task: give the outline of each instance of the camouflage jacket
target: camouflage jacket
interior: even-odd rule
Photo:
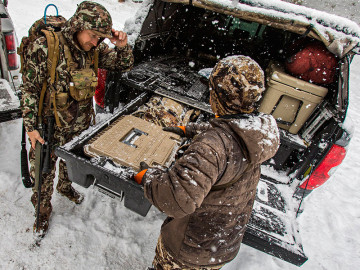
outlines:
[[[48,76],[47,58],[48,52],[47,42],[45,37],[39,37],[28,47],[26,52],[27,58],[23,73],[23,85],[21,86],[22,96],[21,106],[25,127],[27,132],[32,131],[37,128],[37,116],[39,105],[39,99],[43,83],[46,79],[50,85],[50,76]],[[81,69],[85,67],[86,59],[94,56],[94,48],[88,52],[81,49],[74,37],[76,32],[87,29],[106,32],[111,31],[112,22],[110,16],[106,10],[98,10],[91,6],[94,2],[84,2],[78,6],[77,12],[66,22],[64,27],[61,31],[65,39],[70,50],[73,61],[76,63],[77,69]],[[56,127],[61,134],[74,133],[84,130],[89,126],[92,111],[92,99],[90,99],[78,102],[69,95],[68,103],[65,110],[57,110],[62,128]],[[99,68],[114,70],[127,71],[131,69],[133,65],[133,55],[129,44],[122,48],[109,48],[109,46],[100,40],[97,48],[99,52]],[[58,76],[54,86],[57,92],[64,93],[69,93],[69,85],[71,78],[68,69],[64,50],[64,46],[59,44],[60,54],[58,64],[56,70]],[[50,92],[49,86],[45,94],[43,115],[53,114],[54,112],[49,108]],[[95,7],[99,7],[104,8],[100,4]]]

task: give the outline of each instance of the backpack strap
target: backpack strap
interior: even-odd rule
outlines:
[[[64,50],[64,53],[68,69],[71,70],[75,70],[76,68],[76,64],[73,60],[68,44],[65,38],[61,32],[57,32],[58,37],[60,42],[63,46]]]
[[[47,87],[47,83],[46,78],[43,84],[40,96],[39,103],[38,116],[40,116],[42,114],[43,104],[45,94]]]
[[[20,55],[20,71],[18,72],[23,73],[25,64],[24,57],[24,45],[25,47],[24,43],[26,42],[26,38],[24,37],[22,40],[21,44],[20,45],[17,49],[17,54]]]
[[[94,70],[97,77],[98,75],[98,71],[99,55],[99,51],[96,47],[94,54]]]
[[[52,85],[55,81],[55,79],[56,69],[59,57],[59,39],[57,35],[54,31],[48,30],[41,30],[45,35],[47,40],[48,46],[48,57],[47,62],[48,70],[48,74],[50,77],[50,82]]]
[[[55,119],[57,126],[61,127],[60,119],[57,113],[56,104],[56,89],[53,87],[57,77],[56,74],[56,69],[58,62],[60,53],[59,46],[59,40],[58,36],[55,31],[50,30],[46,30],[45,29],[41,30],[45,35],[48,46],[48,56],[47,60],[48,76],[50,76],[50,82],[51,94],[50,101],[53,107]],[[47,87],[47,82],[45,79],[41,93],[40,97],[39,106],[39,115],[41,115],[43,105],[43,101],[44,97]]]

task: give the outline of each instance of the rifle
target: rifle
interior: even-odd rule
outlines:
[[[39,232],[40,218],[39,220],[40,214],[41,186],[42,184],[42,174],[51,172],[51,156],[53,140],[54,128],[54,117],[50,115],[47,119],[46,130],[42,122],[42,117],[38,117],[38,130],[41,137],[46,141],[43,145],[37,141],[35,151],[35,188],[38,194],[37,202],[36,215],[36,231]]]
[[[30,188],[34,186],[34,183],[30,177],[28,165],[28,157],[26,147],[26,133],[24,124],[23,122],[22,131],[21,152],[20,156],[21,166],[21,176],[23,184],[25,187],[26,188]]]
[[[109,107],[110,114],[111,113],[113,113],[115,108],[117,108],[119,104],[120,100],[120,95],[122,91],[122,88],[120,88],[122,82],[121,81],[122,73],[118,71],[108,71],[107,74],[105,87],[104,108]]]
[[[53,143],[54,127],[54,117],[50,116],[48,117],[47,118],[47,127],[46,131],[47,131],[45,138],[45,144],[43,148],[45,148],[44,153],[45,151],[45,158],[44,160],[42,172],[45,173],[50,173],[51,169],[51,155]]]

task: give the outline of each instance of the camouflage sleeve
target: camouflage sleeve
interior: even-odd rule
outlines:
[[[119,70],[123,72],[129,71],[132,67],[134,62],[134,59],[131,47],[128,45],[122,48],[118,48],[116,47],[113,49],[103,42],[99,45],[99,68],[103,68],[109,70]]]
[[[24,53],[24,65],[22,75],[23,84],[21,86],[22,97],[20,106],[22,111],[22,115],[24,122],[25,127],[27,132],[33,131],[36,127],[38,107],[39,105],[39,100],[43,83],[46,77],[47,66],[46,62],[48,49],[47,48],[46,38],[42,37],[36,40],[30,44]]]

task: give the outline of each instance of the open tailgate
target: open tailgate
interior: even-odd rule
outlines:
[[[5,79],[0,79],[0,122],[3,122],[15,119],[21,117],[21,111],[19,107],[20,103],[18,98],[14,93],[9,84]]]

